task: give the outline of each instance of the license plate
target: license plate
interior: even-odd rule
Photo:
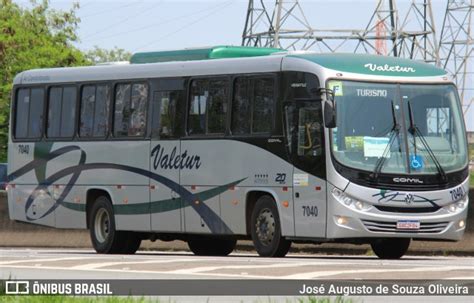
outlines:
[[[420,229],[420,222],[416,220],[402,220],[397,222],[397,229],[412,230],[416,230]]]

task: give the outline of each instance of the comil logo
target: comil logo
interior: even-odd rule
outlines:
[[[29,281],[6,281],[6,286],[5,293],[8,294],[14,295],[25,294],[29,294]]]
[[[393,178],[393,181],[397,183],[414,183],[423,184],[423,181],[417,178],[408,178],[400,177],[398,178]]]
[[[410,67],[403,67],[398,65],[394,66],[391,66],[387,64],[383,65],[379,65],[371,63],[368,63],[363,66],[367,68],[372,71],[392,72],[396,72],[413,73],[417,71],[414,68]]]

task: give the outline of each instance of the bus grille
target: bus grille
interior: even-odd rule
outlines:
[[[449,223],[450,222],[437,222],[433,223],[423,222],[420,223],[420,229],[416,230],[409,230],[397,229],[397,222],[395,221],[390,222],[378,221],[366,220],[362,220],[363,224],[369,231],[374,232],[385,232],[408,233],[419,233],[417,234],[423,233],[428,234],[439,233],[446,229]]]
[[[425,207],[396,207],[390,206],[374,205],[374,207],[380,211],[386,212],[405,213],[432,213],[437,211],[441,208],[437,206]]]

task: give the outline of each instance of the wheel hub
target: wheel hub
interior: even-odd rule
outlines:
[[[94,229],[96,237],[97,240],[102,243],[105,242],[108,237],[110,230],[110,220],[108,212],[104,209],[100,209],[97,213],[95,219]]]
[[[259,214],[257,218],[256,227],[256,233],[259,240],[262,244],[266,246],[270,245],[273,240],[275,231],[275,221],[274,217],[272,213],[269,209],[262,209]]]

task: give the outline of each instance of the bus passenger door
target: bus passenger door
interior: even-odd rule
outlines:
[[[151,150],[150,153],[151,158],[150,171],[169,180],[171,184],[179,185],[180,181],[180,143],[176,131],[177,119],[177,106],[180,102],[180,98],[184,98],[184,91],[180,90],[170,90],[166,91],[153,91],[153,108]],[[152,231],[169,232],[178,232],[182,231],[182,202],[178,194],[169,187],[150,178],[150,201],[151,223]]]
[[[293,190],[295,230],[295,236],[300,237],[325,237],[326,229],[326,176],[324,140],[324,126],[322,118],[321,101],[315,101],[307,102],[303,101],[299,101],[286,105],[285,110],[289,148],[294,167],[293,176]]]

